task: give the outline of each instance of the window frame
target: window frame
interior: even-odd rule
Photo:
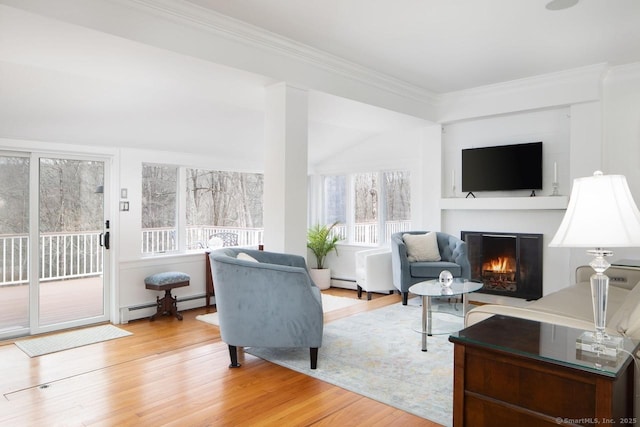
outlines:
[[[320,211],[320,217],[322,222],[327,223],[326,178],[331,177],[342,176],[346,177],[346,202],[345,200],[347,222],[346,227],[346,239],[340,242],[342,244],[365,246],[382,246],[389,243],[385,232],[386,228],[387,212],[387,190],[385,185],[383,185],[385,174],[391,172],[402,172],[408,174],[409,185],[412,185],[411,174],[411,170],[398,168],[394,168],[367,172],[366,171],[343,173],[327,173],[321,175],[320,194],[321,198]],[[377,226],[378,236],[378,242],[355,242],[356,233],[355,184],[355,177],[359,174],[368,174],[376,174],[377,185],[376,186],[378,202]],[[412,215],[410,214],[408,220],[410,229],[412,225]],[[411,190],[409,193],[411,204]],[[410,210],[413,208],[410,203]]]
[[[187,214],[188,201],[187,180],[187,170],[191,169],[250,174],[263,174],[259,172],[236,171],[232,170],[216,169],[207,169],[197,166],[189,166],[158,162],[142,162],[142,169],[146,166],[155,166],[177,168],[176,187],[176,196],[175,229],[176,234],[175,239],[176,245],[175,249],[163,251],[149,252],[143,252],[144,245],[141,241],[140,253],[143,258],[159,257],[169,255],[178,255],[199,252],[207,247],[188,247]],[[142,226],[142,217],[140,217],[141,231],[143,233],[145,229]],[[141,233],[141,239],[143,239],[143,235]],[[265,227],[262,227],[263,232]]]

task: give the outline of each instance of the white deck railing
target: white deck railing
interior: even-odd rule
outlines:
[[[95,276],[103,273],[103,255],[99,230],[80,233],[48,233],[40,236],[39,255],[39,263],[40,281],[46,281]],[[29,283],[29,239],[27,234],[17,234],[15,235],[0,235],[0,286],[24,284]],[[262,243],[264,231],[262,228],[246,228],[199,226],[187,227],[187,249],[203,249],[212,235],[218,233],[233,233],[238,235],[238,246],[256,246]],[[142,235],[142,253],[147,254],[177,251],[177,244],[174,228],[157,228],[155,229],[144,229]],[[353,244],[379,244],[378,223],[359,223],[354,228]],[[385,240],[389,241],[391,233],[408,230],[411,226],[411,221],[394,221],[385,223]],[[338,225],[333,231],[343,239],[347,238],[347,225]]]
[[[81,233],[48,233],[40,236],[40,257],[39,261],[40,281],[48,281],[73,278],[94,276],[102,273],[102,248],[100,244],[100,232],[96,231]],[[0,285],[9,285],[24,284],[29,282],[29,239],[27,235],[22,234],[18,235],[0,235]]]
[[[209,240],[213,234],[222,233],[232,233],[238,235],[238,246],[257,246],[263,242],[263,228],[243,228],[227,227],[205,226],[191,226],[186,228],[187,238],[186,247],[189,249],[198,249],[205,248]],[[149,228],[142,231],[142,253],[146,254],[170,252],[178,250],[178,244],[176,238],[176,228]]]
[[[354,227],[354,235],[352,239],[352,243],[357,244],[363,244],[372,245],[380,243],[379,237],[378,222],[370,222],[366,223],[356,223]],[[408,221],[389,221],[385,222],[385,228],[384,232],[385,238],[385,242],[389,242],[391,234],[397,232],[410,230],[411,226],[411,221],[407,220]],[[347,236],[348,232],[347,225],[339,224],[333,229],[333,234],[340,236],[342,240],[347,240]]]

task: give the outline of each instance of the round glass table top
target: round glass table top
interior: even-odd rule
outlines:
[[[459,295],[477,291],[483,287],[483,283],[466,279],[458,278],[454,278],[453,281],[449,287],[442,286],[438,279],[429,280],[417,283],[413,285],[409,288],[409,292],[415,295],[435,297],[444,296]]]

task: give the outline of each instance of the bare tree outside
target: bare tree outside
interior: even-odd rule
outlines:
[[[347,179],[346,175],[333,175],[324,177],[324,198],[325,202],[324,211],[324,218],[327,224],[332,224],[336,222],[343,224],[346,224],[347,220],[347,209],[346,205],[347,199]]]
[[[262,202],[263,188],[263,175],[259,174],[195,169],[187,169],[187,226],[216,226],[246,228],[259,228],[263,227],[262,218],[263,206]]]
[[[378,173],[359,173],[354,176],[355,186],[354,184],[355,198],[355,223],[377,222],[378,218],[379,202]]]
[[[349,175],[333,175],[324,177],[324,219],[328,224],[338,220],[341,224],[336,229],[343,239],[347,239],[347,232],[351,233],[350,240],[354,243],[376,244],[381,241],[381,232],[387,240],[393,232],[408,230],[411,225],[411,198],[410,175],[409,171],[387,171],[383,172],[360,173]],[[353,185],[353,194],[347,191],[348,176],[352,178]],[[349,218],[347,210],[350,201],[353,208],[353,219]],[[348,200],[348,194],[352,194],[352,200]],[[384,225],[384,230],[380,230],[380,225]],[[349,225],[352,220],[354,224]]]
[[[238,244],[257,244],[261,238],[263,225],[262,216],[263,174],[258,174],[185,168],[186,186],[183,191],[177,188],[178,168],[174,166],[154,165],[143,165],[143,199],[142,203],[143,253],[163,252],[177,250],[177,204],[177,195],[186,191],[186,241],[187,249],[204,248],[212,234],[223,232],[230,232],[239,235]]]
[[[44,233],[49,232],[63,232],[96,231],[102,230],[103,212],[103,194],[100,190],[104,183],[104,171],[101,163],[95,162],[64,159],[44,159],[40,159],[40,231]]]
[[[4,183],[0,187],[0,234],[19,234],[28,233],[29,225],[29,157],[23,157],[0,156],[0,182]]]
[[[405,221],[411,219],[411,209],[410,196],[411,192],[410,183],[410,174],[406,171],[392,171],[388,172],[384,172],[383,177],[384,192],[386,201],[386,221]]]
[[[178,249],[177,234],[177,193],[178,167],[166,165],[142,164],[142,199],[141,203],[142,211],[141,217],[142,233],[142,253],[149,253],[174,251]]]
[[[104,172],[101,162],[47,158],[42,158],[39,165],[40,173],[39,207],[40,217],[39,231],[43,233],[60,232],[94,231],[102,229],[103,211],[103,194],[98,191],[99,187],[103,186]],[[21,157],[0,156],[0,178],[4,184],[0,189],[0,234],[12,234],[27,233],[29,228],[29,158]]]
[[[0,189],[0,286],[6,283],[17,284],[27,283],[28,278],[28,253],[29,247],[28,243],[29,223],[29,177],[30,159],[26,157],[0,156],[0,180],[3,184]]]
[[[142,229],[151,228],[176,227],[177,204],[177,167],[162,165],[143,164],[142,173]]]

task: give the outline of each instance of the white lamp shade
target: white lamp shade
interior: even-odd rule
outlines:
[[[559,229],[549,245],[557,247],[586,247],[590,248],[635,247],[640,246],[640,213],[633,199],[625,177],[621,175],[603,175],[597,171],[594,176],[575,179],[572,190],[568,207]]]

